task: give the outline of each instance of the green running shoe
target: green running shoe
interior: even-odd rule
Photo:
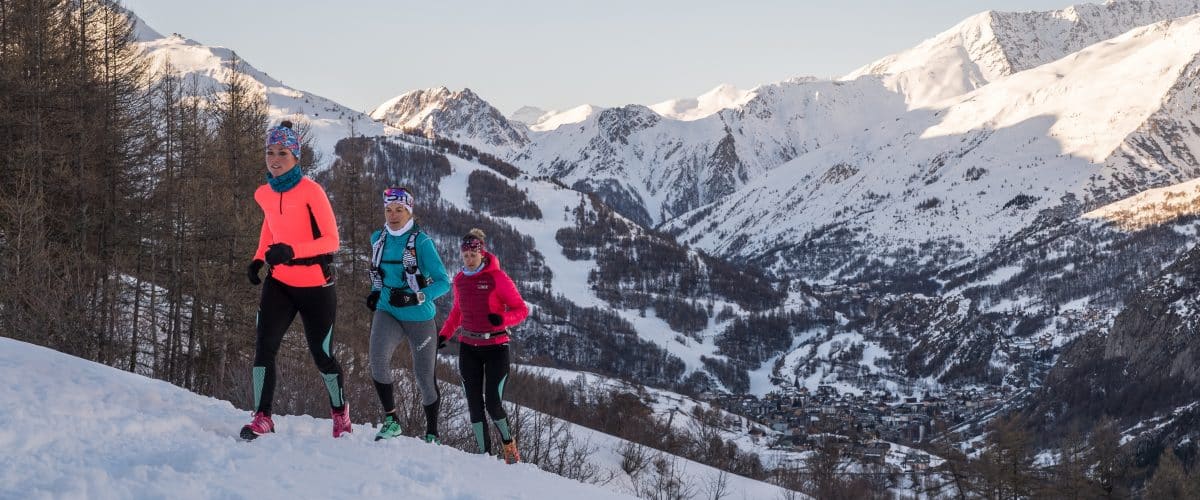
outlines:
[[[440,440],[436,435],[432,434],[426,434],[424,438],[423,438],[426,443],[431,443],[435,444],[440,445],[442,444]]]
[[[375,437],[375,441],[381,441],[379,440],[394,438],[402,435],[402,429],[395,416],[388,414],[385,418],[384,422]]]

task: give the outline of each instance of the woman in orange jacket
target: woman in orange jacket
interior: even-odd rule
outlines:
[[[259,274],[264,265],[268,266],[261,296],[256,326],[256,350],[252,376],[255,406],[252,422],[241,429],[241,438],[250,440],[274,430],[271,411],[276,375],[275,360],[284,335],[297,314],[301,316],[309,349],[327,387],[333,418],[333,438],[351,431],[348,403],[343,398],[342,370],[333,356],[332,339],[336,305],[332,258],[339,246],[338,230],[329,200],[321,186],[303,174],[298,164],[301,153],[299,139],[288,120],[267,131],[266,146],[267,183],[256,190],[254,197],[264,214],[258,247],[247,271],[248,280],[255,285],[262,283]]]

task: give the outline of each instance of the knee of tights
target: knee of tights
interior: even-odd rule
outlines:
[[[487,407],[488,414],[495,420],[497,419],[506,418],[506,413],[501,404],[497,403],[495,404],[488,404]]]
[[[440,403],[440,398],[435,395],[433,397],[429,397],[424,393],[422,393],[422,406],[429,406]]]
[[[331,355],[322,359],[318,358],[316,361],[318,368],[322,373],[338,373],[341,371],[340,366],[336,360]]]

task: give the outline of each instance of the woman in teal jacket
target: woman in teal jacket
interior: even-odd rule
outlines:
[[[377,441],[402,435],[394,399],[393,378],[390,360],[400,341],[407,339],[413,356],[413,366],[426,416],[426,431],[424,439],[429,442],[439,442],[437,424],[440,397],[435,378],[436,353],[439,346],[434,320],[436,312],[433,301],[450,290],[449,277],[432,241],[415,222],[413,215],[414,198],[407,188],[394,188],[385,189],[383,196],[385,227],[371,235],[372,248],[371,273],[372,291],[367,298],[367,306],[374,311],[370,340],[370,366],[375,386],[384,410],[384,423],[376,437]]]

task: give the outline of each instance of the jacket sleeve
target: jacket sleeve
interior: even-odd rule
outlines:
[[[457,294],[453,294],[453,303],[447,318],[440,331],[439,338],[443,338],[443,339],[451,337],[461,324],[461,312]]]
[[[294,253],[296,258],[303,258],[332,253],[338,250],[340,243],[335,217],[329,200],[324,190],[320,185],[313,181],[309,197],[306,201],[319,230],[321,236],[311,241],[300,242],[292,245]]]
[[[269,246],[274,242],[274,237],[268,224],[266,211],[258,197],[262,188],[260,187],[254,194],[253,198],[256,204],[263,211],[263,219],[260,231],[260,238],[253,259],[261,260],[265,260],[265,252]]]
[[[512,280],[506,273],[501,270],[497,274],[496,287],[496,293],[501,303],[508,309],[501,313],[503,320],[501,327],[506,328],[514,326],[523,321],[528,315],[528,308]]]
[[[432,280],[432,283],[421,290],[425,295],[427,300],[433,300],[449,292],[451,287],[449,277],[432,240],[427,235],[419,241],[417,248],[419,264],[423,275]]]
[[[265,252],[269,245],[273,243],[273,236],[270,230],[265,215],[260,232],[260,237],[256,251],[253,258],[256,260],[265,260]]]

